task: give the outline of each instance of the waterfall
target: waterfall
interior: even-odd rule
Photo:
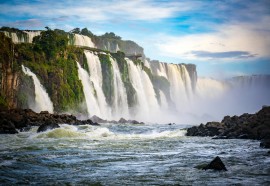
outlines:
[[[160,102],[161,108],[166,109],[170,108],[169,107],[165,94],[164,95],[163,91],[160,90],[159,92],[160,98]]]
[[[97,101],[95,97],[95,92],[93,88],[91,80],[87,71],[82,68],[78,62],[77,63],[79,78],[82,82],[84,95],[85,95],[85,99],[87,107],[88,115],[90,117],[94,115],[101,117],[101,114],[99,106]]]
[[[84,52],[86,57],[90,75],[90,79],[93,85],[96,92],[97,101],[101,112],[102,114],[103,119],[111,119],[111,111],[107,103],[106,104],[106,99],[102,89],[102,83],[103,85],[102,78],[102,73],[101,64],[98,56],[89,51],[86,51]]]
[[[88,47],[95,48],[95,46],[90,37],[82,35],[76,34],[74,34],[74,45],[77,46],[84,46]]]
[[[169,64],[168,67],[168,79],[170,83],[170,90],[171,98],[175,104],[176,108],[180,111],[184,109],[187,103],[187,97],[184,83],[182,77],[181,70],[180,70],[178,65],[174,64]]]
[[[188,72],[185,66],[186,65],[181,65],[183,64],[179,65],[178,66],[179,70],[180,69],[182,79],[185,86],[186,94],[189,99],[193,94],[192,93],[192,84],[189,73]]]
[[[149,62],[146,58],[144,61],[144,65],[151,70],[151,67]]]
[[[21,40],[20,40],[17,35],[16,33],[12,32],[10,32],[4,31],[4,33],[6,36],[11,38],[13,43],[18,44],[16,43],[25,42],[23,37]]]
[[[32,109],[36,112],[45,111],[45,110],[51,113],[53,113],[53,104],[49,97],[48,93],[46,91],[36,76],[33,72],[31,72],[29,68],[25,67],[22,64],[22,69],[24,73],[25,74],[31,77],[32,77],[34,83],[35,91],[35,104]]]
[[[157,101],[155,92],[152,85],[151,81],[145,71],[140,68],[140,67],[135,65],[130,59],[126,58],[126,60],[128,64],[129,71],[129,75],[131,82],[133,86],[136,91],[137,104],[135,110],[137,117],[146,119],[144,118],[148,116],[152,112],[153,112],[157,111],[159,107]]]
[[[113,106],[112,110],[114,115],[117,117],[124,117],[129,118],[129,112],[127,98],[126,90],[123,83],[121,78],[121,74],[118,67],[117,63],[110,55],[110,60],[112,64],[113,72],[114,94],[113,102]]]

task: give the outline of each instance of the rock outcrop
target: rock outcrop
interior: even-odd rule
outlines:
[[[209,169],[221,171],[227,171],[227,169],[222,161],[219,157],[220,156],[218,156],[214,158],[209,164],[202,168],[205,170]]]
[[[207,136],[214,137],[214,139],[247,139],[264,140],[269,141],[270,137],[270,106],[264,106],[260,111],[254,114],[248,114],[246,113],[240,116],[225,116],[221,122],[209,122],[204,125],[204,124],[197,126],[192,127],[187,129],[187,136]],[[269,145],[262,145],[263,147],[267,147]]]

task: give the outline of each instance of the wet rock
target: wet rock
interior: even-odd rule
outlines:
[[[134,120],[128,120],[128,123],[133,124],[143,124],[145,123]]]
[[[227,169],[222,161],[219,157],[218,155],[217,157],[212,160],[209,164],[202,168],[203,169],[205,170],[210,169],[221,171],[227,171]]]
[[[39,127],[37,131],[39,134],[39,132],[43,132],[47,130],[51,130],[56,128],[60,128],[60,127],[57,123],[53,123],[50,121],[48,121],[46,122]]]

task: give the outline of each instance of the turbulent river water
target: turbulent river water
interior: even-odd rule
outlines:
[[[14,135],[0,135],[0,185],[94,185],[270,185],[270,157],[266,150],[259,147],[259,142],[251,140],[213,140],[207,137],[185,137],[184,125],[155,125],[151,124],[141,125],[126,125],[107,124],[100,126],[88,126],[90,125],[79,126],[61,125],[61,128],[41,133],[36,133],[37,128],[33,128],[28,132],[24,132]],[[220,156],[229,171],[225,172],[220,172],[199,170],[193,167],[205,163],[209,162],[216,156]]]

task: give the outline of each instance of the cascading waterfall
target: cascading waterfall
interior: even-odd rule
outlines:
[[[24,73],[24,74],[29,76],[32,77],[34,83],[35,91],[35,104],[32,109],[36,112],[45,111],[49,111],[47,112],[53,113],[53,104],[49,97],[48,93],[46,91],[36,76],[33,72],[31,72],[29,68],[25,67],[22,64],[22,70]]]
[[[157,69],[157,75],[162,76],[166,78],[168,78],[165,66],[165,64],[160,62],[159,65],[159,69]],[[169,63],[168,65],[170,65]]]
[[[96,92],[96,96],[99,107],[101,112],[104,119],[111,119],[111,110],[106,102],[106,99],[102,89],[102,83],[103,85],[102,78],[102,73],[101,64],[98,56],[93,53],[89,51],[85,51],[84,53],[86,57],[89,70],[90,74],[90,79],[93,85]]]
[[[188,72],[185,66],[183,65],[178,65],[178,67],[180,71],[183,82],[184,83],[187,97],[189,98],[193,95],[192,92],[192,83]]]
[[[84,95],[85,95],[85,99],[87,108],[88,116],[90,117],[94,115],[101,117],[100,107],[99,106],[94,94],[94,90],[93,89],[91,80],[89,75],[86,70],[83,69],[78,62],[77,63],[79,78],[82,82]]]
[[[112,111],[114,116],[115,115],[117,117],[124,117],[129,118],[129,112],[127,98],[126,90],[122,81],[120,72],[116,61],[110,56],[110,60],[112,64],[113,72],[114,93],[113,102],[113,106]]]
[[[137,104],[136,109],[135,111],[138,118],[145,118],[145,117],[150,115],[150,112],[154,112],[158,110],[159,106],[157,101],[155,92],[153,88],[153,86],[148,76],[145,71],[143,71],[140,67],[135,65],[130,59],[126,58],[126,60],[128,64],[129,71],[129,75],[131,82],[133,86],[136,91]]]
[[[169,107],[165,94],[164,95],[163,91],[160,90],[159,92],[160,98],[160,104],[161,108],[166,109],[170,108]]]
[[[184,83],[182,77],[180,69],[179,71],[179,66],[175,64],[172,64],[168,65],[168,74],[167,72],[169,83],[170,81],[170,89],[171,97],[174,102],[176,107],[179,111],[183,110],[187,104],[187,97]]]

